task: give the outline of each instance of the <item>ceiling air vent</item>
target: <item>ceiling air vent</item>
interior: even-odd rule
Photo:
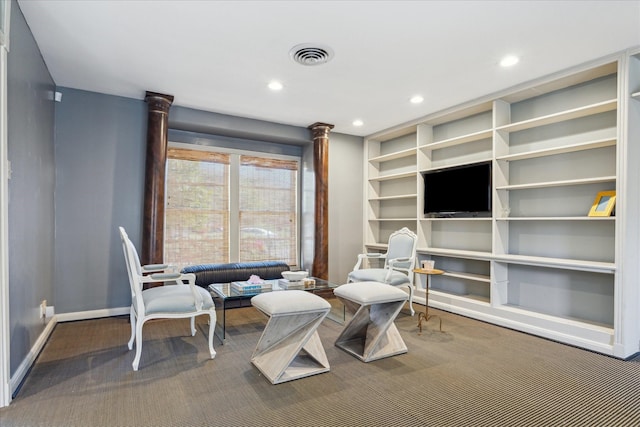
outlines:
[[[313,66],[323,64],[329,61],[333,57],[333,53],[330,48],[313,44],[302,44],[293,47],[290,51],[290,55],[294,61],[302,65],[309,66]]]

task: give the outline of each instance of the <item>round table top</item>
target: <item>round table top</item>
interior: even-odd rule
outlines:
[[[444,273],[444,271],[439,269],[430,269],[416,268],[412,271],[419,274],[435,275],[439,275]]]

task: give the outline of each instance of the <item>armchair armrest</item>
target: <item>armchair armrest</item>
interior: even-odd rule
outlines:
[[[141,281],[144,283],[170,282],[175,282],[181,284],[182,282],[190,280],[190,276],[194,276],[194,275],[178,273],[152,273],[154,274],[145,275],[141,276]],[[195,277],[193,280],[195,281]]]
[[[401,257],[399,258],[395,258],[388,261],[388,270],[385,278],[386,282],[390,280],[391,274],[394,271],[398,271],[406,273],[407,275],[412,274],[410,271],[412,263],[413,257]]]
[[[177,280],[181,278],[182,274],[178,273],[154,273],[148,276],[155,281],[162,281]]]
[[[364,254],[363,254],[358,255],[364,257],[369,258],[382,258],[386,257],[386,254],[384,253],[366,253]]]
[[[357,262],[353,269],[353,270],[357,270],[361,268],[363,260],[371,258],[379,259],[383,259],[386,258],[387,254],[385,253],[364,253],[358,255]]]
[[[410,262],[412,258],[410,257],[403,257],[401,258],[396,258],[389,260],[388,259],[388,264],[391,266],[398,263],[405,263]]]
[[[173,269],[173,267],[168,264],[148,264],[150,265],[146,265],[142,266],[142,272],[145,273],[149,273],[166,272],[166,270]]]

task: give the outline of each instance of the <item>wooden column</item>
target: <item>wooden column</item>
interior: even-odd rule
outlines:
[[[329,124],[321,123],[316,123],[308,127],[311,129],[314,147],[315,198],[315,224],[314,257],[312,269],[312,276],[328,280],[328,216],[328,155],[329,133],[334,126]]]
[[[173,96],[150,92],[146,92],[145,101],[148,105],[148,118],[144,198],[144,214],[141,259],[142,264],[163,263],[163,244],[165,192],[165,179],[168,137],[168,113],[173,100]]]

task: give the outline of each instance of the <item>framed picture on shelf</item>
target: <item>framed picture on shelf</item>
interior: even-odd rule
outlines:
[[[590,210],[588,216],[593,217],[607,217],[611,215],[615,206],[616,195],[616,191],[603,191],[598,193]]]

